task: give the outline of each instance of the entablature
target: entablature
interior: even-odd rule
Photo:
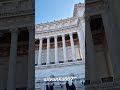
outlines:
[[[85,10],[85,16],[87,17],[99,14],[101,14],[105,11],[106,7],[106,5],[105,0],[90,0],[86,1],[85,7],[86,5]]]
[[[41,38],[52,37],[57,35],[58,36],[63,34],[67,34],[76,32],[80,31],[80,27],[78,26],[77,26],[70,28],[66,29],[62,29],[54,31],[47,32],[43,33],[36,33],[35,36],[36,39]]]
[[[40,32],[40,33],[48,31],[54,31],[62,29],[67,28],[74,26],[77,26],[78,24],[78,18],[72,18],[74,17],[62,20],[51,22],[40,24],[39,24],[35,26],[36,32]]]
[[[7,17],[5,16],[9,17],[7,16],[11,17],[9,16],[14,15],[12,16],[20,14],[22,13],[26,13],[26,11],[30,11],[31,13],[31,10],[34,11],[34,5],[33,7],[34,2],[33,4],[32,0],[5,0],[3,1],[4,0],[0,1],[0,17]]]

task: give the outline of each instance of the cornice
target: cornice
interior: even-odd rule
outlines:
[[[72,26],[77,26],[78,20],[79,18],[78,17],[74,18],[72,16],[72,18],[61,20],[48,23],[40,24],[38,24],[35,26],[36,32],[40,32],[40,33],[49,31],[58,30],[71,27]]]
[[[25,10],[27,11],[22,11],[9,13],[0,13],[0,18],[13,17],[17,16],[28,15],[36,13],[33,11],[35,10]]]
[[[75,32],[80,31],[80,27],[79,26],[75,26],[67,29],[62,29],[54,31],[47,32],[41,33],[37,33],[36,31],[35,37],[36,39],[41,38],[52,37],[56,35],[58,36],[64,34],[72,33]]]
[[[77,19],[79,18],[75,17],[71,17],[69,18],[63,19],[56,21],[44,23],[38,24],[35,25],[35,27],[43,26],[47,25],[58,24],[63,22],[70,21]]]
[[[42,32],[40,31],[36,31],[36,33],[42,33],[40,34],[50,32],[59,31],[72,28],[79,26],[76,24],[74,25],[72,25],[64,27],[52,29],[46,30]]]

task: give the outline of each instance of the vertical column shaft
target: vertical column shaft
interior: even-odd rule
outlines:
[[[55,63],[58,63],[58,47],[57,40],[57,36],[54,36],[54,40],[55,50]]]
[[[66,46],[65,39],[65,35],[63,33],[62,38],[63,50],[63,54],[64,62],[67,62],[67,58],[66,55],[67,57],[66,52]]]
[[[43,42],[42,38],[39,38],[39,47],[38,60],[38,65],[41,65],[42,61],[41,63],[42,50],[42,40]]]
[[[83,35],[82,31],[78,31],[77,34],[78,34],[79,44],[81,54],[82,58],[82,60],[85,60],[85,42],[84,33]]]
[[[34,84],[35,80],[35,31],[34,27],[30,27],[28,28],[29,32],[29,44],[28,57],[28,85],[27,90],[34,90],[35,88],[35,82]]]
[[[47,64],[50,64],[50,37],[47,37]]]
[[[88,20],[87,18],[85,24],[86,22],[86,44],[88,55],[88,62],[91,72],[91,76],[90,74],[91,77],[90,78],[92,82],[96,82],[98,79],[97,71],[96,66],[96,59],[95,61],[96,57],[96,56],[94,48],[92,36],[91,31],[89,18]]]
[[[76,59],[75,52],[74,42],[72,33],[68,34],[70,35],[70,40],[71,44],[72,54],[73,61],[77,60]]]
[[[9,65],[8,78],[7,86],[7,90],[16,90],[16,66],[17,52],[17,42],[18,34],[17,36],[18,31],[16,29],[12,29],[14,30],[11,30],[11,43],[10,52]]]
[[[113,24],[114,21],[113,16],[110,10],[108,9],[103,13],[102,14],[102,18],[105,30],[106,37],[108,44],[108,46],[110,54],[110,58],[112,63],[114,76],[114,80],[120,80],[120,78],[119,65],[120,59],[119,61],[120,57],[119,53],[120,49],[120,45],[119,47],[120,43],[118,41],[119,35],[118,31],[114,29],[116,29],[114,22]]]

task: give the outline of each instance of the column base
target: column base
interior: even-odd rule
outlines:
[[[87,85],[85,86],[85,90],[120,90],[120,82],[107,82],[105,83],[93,84]]]
[[[76,60],[71,61],[74,63],[75,63],[78,61]]]
[[[64,61],[63,63],[68,63],[68,61]]]
[[[38,67],[42,65],[43,64],[40,64],[36,66],[38,66]]]
[[[35,88],[27,88],[27,90],[35,90]]]
[[[46,63],[46,65],[50,65],[50,63]]]
[[[99,81],[91,81],[90,84],[97,84],[101,83],[100,79]]]
[[[59,64],[59,62],[55,62],[55,64]]]
[[[114,78],[114,81],[120,81],[120,77],[116,77],[118,78]]]

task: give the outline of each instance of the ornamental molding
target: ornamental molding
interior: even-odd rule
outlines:
[[[73,25],[77,26],[78,22],[78,17],[74,18],[72,18],[74,17],[62,20],[51,22],[40,24],[38,24],[35,26],[36,32],[42,32],[40,33],[53,30],[66,28],[71,26],[75,26]]]
[[[21,11],[16,12],[6,13],[0,13],[0,18],[12,17],[24,15],[33,15],[35,13],[34,10],[35,9],[31,10]]]
[[[77,27],[67,29],[63,30],[52,31],[44,33],[36,33],[35,37],[36,39],[40,38],[53,37],[57,35],[58,36],[65,34],[73,33],[76,32],[80,31],[80,27],[77,26]]]

